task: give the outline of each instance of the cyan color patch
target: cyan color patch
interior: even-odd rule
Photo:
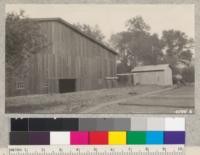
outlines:
[[[160,131],[147,131],[146,134],[146,144],[164,144],[164,132]]]

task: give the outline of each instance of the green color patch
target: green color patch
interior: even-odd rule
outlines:
[[[140,144],[146,144],[146,132],[144,131],[127,131],[127,144],[137,144],[135,145]]]

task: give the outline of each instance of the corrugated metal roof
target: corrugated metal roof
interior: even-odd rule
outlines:
[[[101,42],[89,36],[85,33],[80,30],[73,25],[64,20],[60,18],[31,18],[34,20],[43,22],[48,21],[55,21],[61,23],[70,28],[76,32],[87,38],[92,41],[96,43],[104,48],[108,50],[114,54],[118,55],[118,53],[113,49],[107,46]]]
[[[138,66],[131,70],[133,71],[130,72],[138,72],[153,71],[157,71],[164,70],[170,67],[169,64],[161,64],[159,65],[152,65],[142,66]]]

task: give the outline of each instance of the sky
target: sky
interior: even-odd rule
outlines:
[[[150,33],[157,33],[160,37],[163,30],[167,30],[172,29],[179,30],[184,32],[190,37],[194,38],[194,5],[190,4],[128,4],[81,4],[22,4],[10,4],[6,6],[6,12],[19,12],[19,10],[24,10],[26,15],[31,18],[46,18],[59,17],[63,19],[72,24],[74,23],[87,24],[91,26],[95,26],[97,24],[105,36],[108,41],[111,35],[126,30],[125,26],[125,22],[129,19],[136,16],[142,16],[144,20],[151,28]]]

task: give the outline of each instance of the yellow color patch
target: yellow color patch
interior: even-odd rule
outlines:
[[[108,143],[111,145],[117,145],[126,144],[126,131],[110,131],[108,134]]]

